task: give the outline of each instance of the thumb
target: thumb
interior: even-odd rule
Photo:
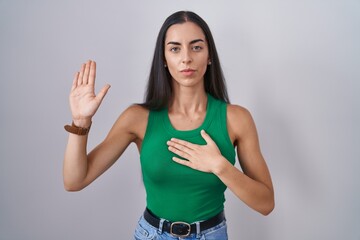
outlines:
[[[106,84],[99,92],[96,97],[97,98],[101,101],[102,101],[105,96],[106,95],[108,91],[111,86],[108,84]]]
[[[210,136],[204,131],[206,130],[201,130],[201,135],[208,145],[209,144],[213,144],[214,142]]]

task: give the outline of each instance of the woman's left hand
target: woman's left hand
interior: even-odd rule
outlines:
[[[187,160],[181,159],[177,157],[173,157],[173,160],[178,163],[203,172],[209,172],[214,173],[218,171],[224,161],[224,157],[222,156],[220,151],[216,144],[207,133],[203,130],[201,130],[201,135],[207,144],[203,145],[194,144],[186,141],[174,138],[167,142],[168,147],[169,151],[170,151],[183,158]]]

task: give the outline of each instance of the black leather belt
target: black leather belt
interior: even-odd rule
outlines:
[[[162,231],[168,232],[174,236],[179,237],[185,237],[191,235],[189,234],[197,233],[196,225],[195,223],[191,224],[184,222],[171,222],[166,220],[163,222],[163,226]],[[215,216],[207,220],[200,222],[200,231],[204,231],[205,230],[213,227],[221,223],[225,218],[224,211],[221,212]],[[148,211],[147,207],[144,213],[144,219],[151,225],[156,228],[159,228],[160,223],[160,219],[156,216],[149,210]]]

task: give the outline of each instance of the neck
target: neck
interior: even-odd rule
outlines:
[[[187,90],[189,91],[181,91],[175,92],[169,108],[169,112],[187,114],[185,115],[196,113],[194,112],[199,112],[206,111],[207,103],[207,95],[204,89],[201,91],[195,91],[192,89]]]

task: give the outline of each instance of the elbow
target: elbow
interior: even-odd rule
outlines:
[[[84,187],[78,184],[69,183],[65,181],[64,182],[64,189],[69,192],[74,192],[81,191]]]
[[[68,192],[77,192],[81,190],[82,189],[72,187],[70,186],[64,186],[64,189]]]
[[[275,207],[275,202],[273,198],[271,200],[267,201],[267,202],[259,212],[264,216],[268,216],[274,209]]]
[[[263,216],[267,216],[273,211],[275,206],[273,205],[269,207],[265,209],[264,209],[260,212]]]

